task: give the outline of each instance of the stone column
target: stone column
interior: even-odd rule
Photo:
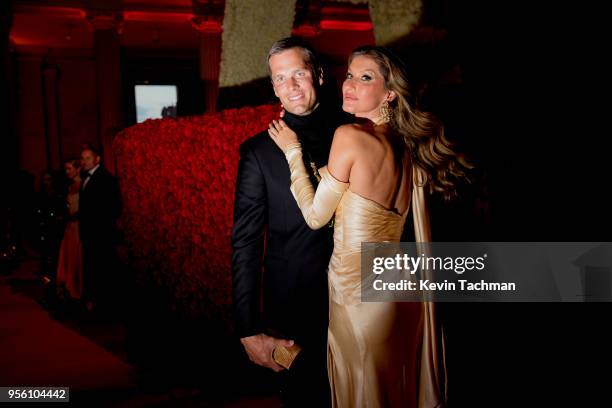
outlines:
[[[0,171],[5,175],[12,170],[17,169],[18,165],[17,143],[14,122],[14,105],[13,92],[11,88],[12,80],[10,34],[13,22],[13,18],[12,1],[4,1],[0,3],[0,123],[2,123],[3,130],[0,134]]]
[[[292,35],[306,38],[310,41],[320,33],[320,25],[322,13],[322,4],[320,0],[312,0],[305,3],[300,2],[296,3],[296,13],[294,21],[294,27],[292,30]]]
[[[44,61],[41,66],[42,83],[42,96],[44,111],[45,144],[46,148],[47,167],[56,170],[61,169],[62,161],[62,148],[60,130],[59,102],[58,93],[58,81],[59,69],[55,66]]]
[[[192,21],[194,28],[200,32],[200,76],[203,82],[204,87],[205,109],[206,112],[215,112],[216,108],[219,91],[219,74],[221,51],[221,23],[218,21],[197,16]]]
[[[98,142],[103,153],[104,165],[111,173],[115,173],[115,162],[112,150],[112,142],[114,137],[124,126],[122,99],[122,86],[119,32],[122,24],[122,13],[106,12],[104,13],[90,13],[88,17],[93,29],[93,42],[97,84],[98,106]]]

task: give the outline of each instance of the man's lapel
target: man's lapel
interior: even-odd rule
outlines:
[[[89,176],[87,180],[88,180],[84,185],[83,190],[89,190],[91,187],[92,182],[94,182],[94,178],[95,180],[97,174],[101,171],[101,168],[98,168],[93,174]]]

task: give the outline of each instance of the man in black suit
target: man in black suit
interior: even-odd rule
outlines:
[[[284,377],[281,398],[285,406],[327,406],[330,400],[326,361],[328,315],[327,268],[333,247],[332,227],[314,231],[308,227],[290,191],[290,174],[287,161],[265,130],[245,141],[240,148],[240,159],[236,188],[232,245],[233,292],[236,330],[249,358],[255,363],[281,373]],[[284,120],[298,135],[303,145],[306,168],[311,169],[326,166],[334,130],[347,119],[336,105],[317,99],[323,80],[323,72],[315,54],[307,44],[296,38],[286,38],[275,43],[268,54],[269,69],[275,94],[280,99],[285,111]],[[275,347],[291,345],[293,340],[302,350],[289,370],[284,370],[271,358]],[[316,176],[313,169],[311,177],[316,184]]]
[[[79,201],[79,220],[80,236],[83,249],[84,295],[89,310],[96,304],[110,300],[109,295],[113,284],[120,285],[116,275],[118,265],[114,246],[117,238],[116,223],[121,210],[121,201],[119,188],[116,178],[112,175],[101,165],[99,152],[92,146],[86,146],[81,153],[81,164],[83,170]]]

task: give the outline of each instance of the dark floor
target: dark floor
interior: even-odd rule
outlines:
[[[55,301],[46,295],[46,286],[39,272],[40,261],[30,254],[12,273],[0,276],[0,386],[69,386],[71,403],[85,406],[142,407],[172,406],[187,407],[276,407],[280,405],[274,391],[273,377],[238,358],[231,359],[231,366],[219,368],[219,361],[196,359],[189,365],[180,359],[166,358],[157,359],[154,351],[135,363],[126,346],[127,331],[133,330],[121,315],[90,314],[78,305]],[[169,354],[160,349],[159,355]],[[181,342],[178,338],[173,346]],[[144,341],[141,333],[139,341]]]
[[[0,386],[70,386],[70,401],[80,406],[137,407],[276,407],[280,405],[272,372],[249,363],[236,339],[217,337],[214,326],[177,321],[172,315],[165,315],[141,297],[135,296],[138,309],[135,313],[91,314],[62,303],[45,305],[46,287],[39,272],[40,261],[30,254],[11,273],[0,275]],[[606,391],[611,377],[608,373],[611,340],[608,325],[612,311],[612,303],[574,304],[444,304],[440,309],[446,317],[447,355],[449,374],[449,407],[582,406],[601,406],[600,401],[609,401]]]

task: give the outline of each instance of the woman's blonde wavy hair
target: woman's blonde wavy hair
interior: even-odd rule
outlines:
[[[406,146],[414,164],[424,171],[428,188],[430,193],[436,192],[441,193],[445,199],[450,199],[457,195],[457,182],[461,180],[470,181],[466,172],[473,167],[464,156],[454,150],[454,145],[445,137],[443,124],[433,114],[419,110],[411,101],[412,96],[405,68],[401,60],[386,48],[374,46],[365,46],[354,49],[349,59],[349,65],[356,56],[365,56],[373,59],[377,64],[384,78],[386,89],[395,92],[396,98],[388,104],[393,110],[391,123],[397,132],[402,135]]]

